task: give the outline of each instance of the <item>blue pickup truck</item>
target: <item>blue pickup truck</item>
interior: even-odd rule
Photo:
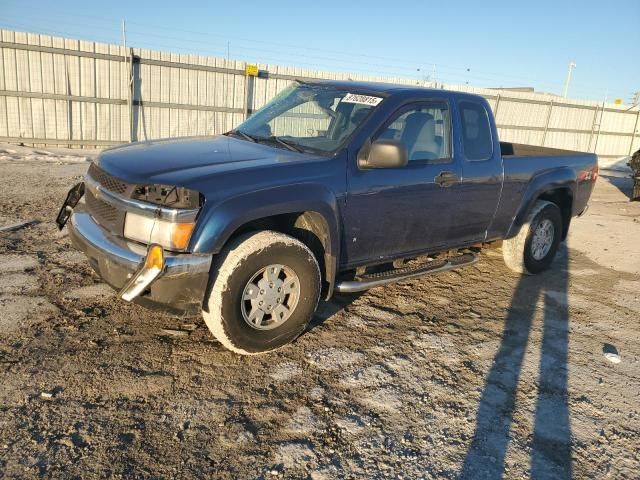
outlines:
[[[480,247],[500,245],[507,265],[518,273],[535,274],[550,267],[560,242],[566,237],[571,220],[585,211],[598,174],[597,157],[591,154],[500,142],[491,109],[484,98],[471,94],[398,85],[337,81],[295,82],[234,129],[222,135],[141,142],[104,150],[90,167],[84,181],[71,189],[57,219],[60,229],[67,223],[73,246],[85,253],[94,270],[126,300],[183,314],[201,312],[212,333],[225,347],[242,354],[266,353],[292,341],[305,330],[321,298],[328,299],[335,292],[356,292],[398,281],[475,264]]]

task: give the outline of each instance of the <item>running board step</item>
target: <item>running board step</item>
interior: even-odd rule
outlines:
[[[396,269],[375,273],[361,275],[352,280],[338,282],[334,290],[340,293],[353,293],[367,290],[376,287],[385,285],[402,280],[420,277],[420,276],[438,273],[455,269],[475,264],[478,260],[477,255],[470,253],[466,253],[458,256],[445,259],[440,261],[435,260],[426,265]]]

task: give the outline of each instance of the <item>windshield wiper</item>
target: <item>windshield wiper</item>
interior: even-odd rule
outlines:
[[[287,142],[276,136],[273,136],[269,137],[264,137],[265,140],[268,140],[276,142],[282,145],[286,148],[292,151],[294,151],[300,153],[304,152],[304,149],[297,145],[292,143]]]
[[[228,132],[224,135],[235,135],[243,137],[246,140],[256,143],[258,142],[258,139],[246,133],[239,130],[232,130]]]
[[[289,150],[301,153],[304,152],[304,149],[298,146],[283,140],[276,136],[265,137],[259,136],[253,136],[246,133],[240,130],[234,129],[224,134],[227,135],[233,135],[240,136],[247,140],[255,143],[266,142],[270,142],[277,143],[283,146]]]

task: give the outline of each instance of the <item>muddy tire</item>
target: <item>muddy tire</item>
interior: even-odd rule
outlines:
[[[515,272],[527,274],[536,274],[548,269],[553,261],[560,243],[562,232],[562,223],[561,212],[556,204],[546,201],[538,200],[534,205],[525,222],[515,237],[503,241],[502,247],[503,257],[506,265]]]
[[[260,231],[246,234],[231,241],[217,257],[212,269],[212,287],[203,312],[204,319],[211,332],[225,347],[239,354],[248,355],[270,352],[291,342],[303,332],[316,310],[321,288],[321,280],[318,262],[308,247],[297,239],[275,231]]]

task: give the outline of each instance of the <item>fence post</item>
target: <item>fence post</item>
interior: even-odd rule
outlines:
[[[593,140],[593,136],[595,129],[597,120],[598,108],[597,104],[594,108],[594,116],[593,118],[591,131],[589,139],[589,143],[587,151],[591,150],[591,145]]]
[[[245,70],[244,95],[243,120],[246,120],[248,117],[249,103],[250,99],[249,98],[250,94],[249,89],[249,84],[250,80],[249,76],[246,71],[246,67],[245,65]]]
[[[64,55],[63,57],[65,77],[66,89],[66,93],[69,98],[67,102],[67,127],[68,140],[72,140],[73,135],[72,132],[73,127],[72,126],[73,119],[72,110],[71,92],[70,87],[70,81],[68,67],[67,55]],[[72,147],[71,143],[68,143],[68,148]]]
[[[541,142],[541,146],[545,145],[546,136],[548,128],[550,121],[552,110],[554,104],[553,99],[551,99],[549,105],[546,121],[543,133],[542,141]]]
[[[128,98],[129,120],[129,141],[132,142],[136,139],[136,133],[134,130],[134,110],[133,93],[134,86],[133,81],[134,77],[133,66],[133,48],[129,48],[128,61],[129,67],[127,71],[128,79]]]
[[[597,147],[598,142],[601,130],[602,123],[603,119],[605,106],[605,102],[603,100],[601,111],[600,119],[598,125],[598,130],[596,136],[593,152],[594,153],[596,153]]]
[[[496,104],[494,112],[494,119],[497,125],[497,118],[501,97],[499,92],[497,95],[496,102]]]
[[[259,76],[259,71],[258,64],[251,64],[245,63],[245,74],[244,111],[244,120],[248,119],[249,113],[249,105],[253,105],[253,101],[255,82],[255,77]]]
[[[133,87],[133,49],[131,48],[127,49],[126,36],[126,24],[124,19],[122,19],[122,35],[124,55],[123,56],[126,79],[127,97],[127,102],[129,121],[129,142],[133,142],[134,135],[133,128],[134,123],[133,118],[133,101],[132,97],[133,93],[132,91]]]
[[[633,150],[633,146],[635,138],[635,134],[637,129],[640,118],[640,109],[637,114],[635,123],[634,128],[631,135],[631,141],[630,143],[628,155],[631,156]]]

